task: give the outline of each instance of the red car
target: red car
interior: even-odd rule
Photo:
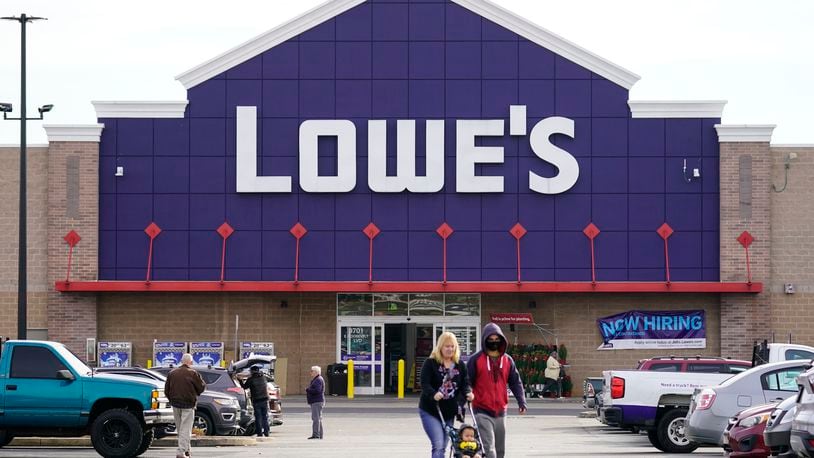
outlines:
[[[656,357],[640,360],[636,369],[650,371],[673,372],[716,373],[726,373],[737,374],[751,368],[753,364],[749,361],[739,360],[697,355],[699,356],[666,356]]]
[[[726,430],[723,434],[724,448],[726,455],[731,458],[765,458],[771,456],[771,451],[764,441],[764,431],[771,414],[778,404],[772,403],[755,406],[742,411],[730,419]]]

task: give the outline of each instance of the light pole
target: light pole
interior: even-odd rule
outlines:
[[[26,220],[27,216],[26,201],[26,158],[27,154],[26,121],[31,120],[42,120],[44,113],[52,109],[54,105],[45,105],[39,108],[39,118],[27,118],[26,103],[26,23],[46,19],[39,17],[30,17],[22,13],[20,17],[4,17],[0,19],[18,21],[21,25],[21,79],[20,118],[11,118],[7,116],[12,110],[12,105],[8,103],[0,103],[0,110],[3,114],[3,120],[20,120],[20,180],[19,203],[19,241],[18,264],[18,339],[27,339],[27,227]]]

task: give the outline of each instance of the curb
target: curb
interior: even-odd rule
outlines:
[[[15,438],[9,445],[14,446],[64,447],[92,447],[91,441],[89,436],[81,437],[55,437],[51,438],[33,437],[29,437]],[[253,446],[260,442],[268,442],[270,439],[263,439],[259,441],[254,437],[220,436],[207,436],[203,437],[193,437],[191,441],[192,446],[197,447],[243,446]],[[174,435],[173,437],[154,440],[151,447],[173,447],[177,446],[177,441]]]
[[[596,418],[597,416],[595,411],[585,411],[580,413],[579,413],[577,417],[580,418]]]

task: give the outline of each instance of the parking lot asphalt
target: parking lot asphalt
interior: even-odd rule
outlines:
[[[407,457],[411,458],[429,456],[429,442],[422,429],[416,409],[417,399],[398,400],[388,399],[329,399],[324,414],[325,440],[306,440],[310,433],[310,414],[301,398],[292,397],[286,400],[284,425],[272,427],[272,437],[253,446],[233,447],[199,447],[193,449],[193,457],[251,457],[266,456],[299,458],[334,457]],[[593,418],[577,418],[583,410],[579,404],[570,402],[532,400],[528,416],[519,416],[513,400],[507,423],[507,457],[672,457],[687,456],[661,453],[649,444],[646,435],[629,433],[602,425]],[[32,458],[37,457],[94,457],[99,456],[90,448],[11,447],[0,449],[0,457]],[[174,457],[174,448],[162,447],[149,449],[143,456],[147,458]],[[722,456],[721,448],[705,448],[695,451],[692,456]]]

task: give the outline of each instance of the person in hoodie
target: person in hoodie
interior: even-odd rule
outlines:
[[[486,458],[503,458],[505,454],[505,418],[508,407],[507,387],[511,390],[518,403],[520,415],[525,415],[527,407],[523,385],[513,359],[505,353],[508,342],[499,326],[489,322],[484,328],[482,334],[482,349],[470,357],[467,365],[474,396],[472,405]]]

